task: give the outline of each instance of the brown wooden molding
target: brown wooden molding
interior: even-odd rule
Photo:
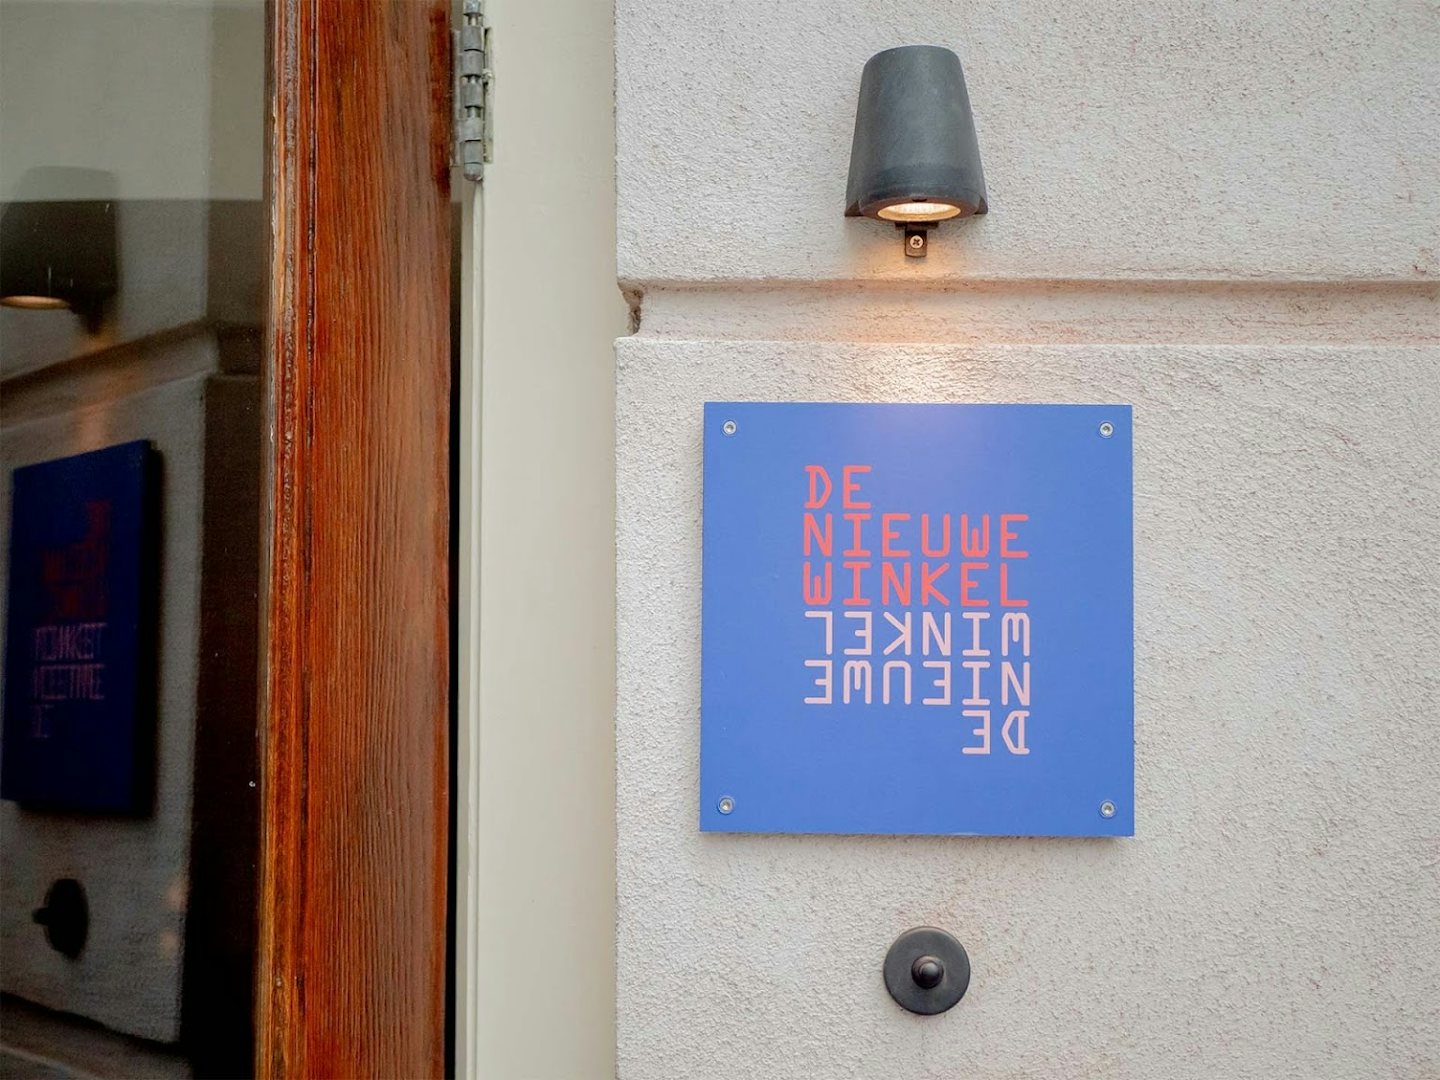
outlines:
[[[447,792],[449,261],[449,6],[442,0],[276,0],[271,13],[271,142],[272,256],[268,454],[270,507],[263,654],[263,840],[256,1069],[261,1077],[421,1077],[443,1075]]]

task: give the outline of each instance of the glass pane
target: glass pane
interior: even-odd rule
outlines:
[[[0,0],[0,436],[4,694],[0,746],[0,1076],[240,1076],[252,1073],[258,782],[256,734],[258,583],[261,530],[261,369],[268,232],[264,187],[266,10],[260,0]]]

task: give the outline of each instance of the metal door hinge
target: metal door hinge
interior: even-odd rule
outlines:
[[[483,178],[484,165],[493,160],[493,112],[490,28],[484,20],[482,0],[463,0],[461,27],[454,31],[454,106],[455,140],[454,159],[467,179],[478,182]]]

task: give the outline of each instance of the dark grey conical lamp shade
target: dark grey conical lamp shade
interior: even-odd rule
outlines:
[[[960,60],[953,51],[942,47],[919,45],[890,49],[874,55],[864,66],[856,115],[848,182],[846,216],[870,216],[903,223],[931,222],[987,212],[985,185],[978,144]]]

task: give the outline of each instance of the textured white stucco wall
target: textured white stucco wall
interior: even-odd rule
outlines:
[[[618,343],[617,997],[619,1075],[627,1080],[955,1077],[1433,1078],[1440,1075],[1440,752],[1431,734],[1440,706],[1440,160],[1436,135],[1440,10],[1425,2],[1099,4],[874,0],[849,4],[620,0],[617,11],[618,271],[638,310],[638,334]],[[1123,841],[699,835],[698,828],[702,402],[708,399],[979,402],[1126,401],[1135,406],[1137,836]],[[856,87],[864,60],[880,48],[919,41],[953,46],[964,61],[992,198],[989,218],[941,227],[924,262],[903,259],[893,227],[840,217]],[[879,966],[897,932],[925,922],[949,928],[970,948],[975,973],[968,996],[944,1017],[912,1017],[888,999]]]
[[[1372,277],[1391,280],[1440,273],[1440,147],[1434,118],[1440,105],[1434,58],[1440,54],[1440,18],[1428,0],[1159,0],[854,0],[845,4],[780,0],[617,0],[617,103],[620,277],[628,281],[749,279],[1044,277]],[[924,266],[901,266],[893,226],[841,219],[859,68],[877,50],[916,42],[956,48],[964,65],[989,187],[990,216],[943,229]]]
[[[623,1078],[953,1077],[1427,1077],[1440,1075],[1440,750],[1431,735],[1440,700],[1440,510],[1437,348],[973,347],[630,341],[619,348],[619,1055]],[[881,401],[1127,401],[1135,403],[1137,837],[1121,841],[703,836],[696,831],[700,624],[701,402],[736,398]],[[911,1017],[890,1002],[879,976],[884,952],[899,931],[923,923],[950,928],[969,948],[975,973],[967,998],[941,1018]]]

